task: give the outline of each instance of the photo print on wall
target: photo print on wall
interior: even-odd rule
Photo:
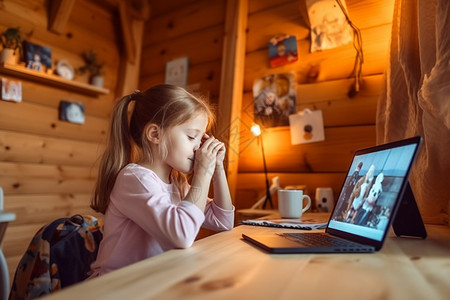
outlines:
[[[352,42],[352,31],[343,12],[339,5],[337,5],[335,0],[306,0],[307,10],[309,18],[311,33],[311,52],[319,51],[338,47]],[[347,11],[345,0],[341,0],[344,9]]]
[[[296,112],[296,99],[295,76],[291,73],[285,73],[281,74],[274,74],[255,80],[253,87],[254,111],[254,121],[264,127],[289,126],[289,115]]]
[[[65,121],[72,123],[80,124],[84,124],[85,120],[85,116],[84,114],[85,108],[83,104],[79,102],[72,102],[64,100],[60,100],[59,115],[59,119]]]
[[[1,78],[1,99],[6,101],[21,102],[22,100],[22,85],[21,81],[15,81],[9,80],[5,78]]]
[[[271,68],[274,68],[298,61],[297,40],[295,36],[282,35],[278,35],[273,37],[270,41],[268,46],[269,50],[269,63]]]

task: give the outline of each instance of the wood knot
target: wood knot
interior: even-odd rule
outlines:
[[[308,79],[313,80],[317,79],[319,75],[320,71],[320,67],[317,65],[313,66],[311,66],[306,75]]]

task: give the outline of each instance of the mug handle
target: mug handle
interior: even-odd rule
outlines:
[[[308,195],[303,195],[302,200],[302,202],[305,197],[306,199],[307,197],[308,201],[307,205],[303,208],[302,213],[306,212],[310,207],[312,202],[311,199]]]

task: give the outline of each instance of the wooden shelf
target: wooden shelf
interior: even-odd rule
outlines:
[[[108,94],[110,89],[107,89],[88,84],[70,80],[64,78],[56,75],[48,74],[29,69],[19,65],[3,64],[0,67],[0,73],[14,76],[25,79],[42,83],[48,85],[64,89],[68,89],[77,92],[89,95],[93,95]]]

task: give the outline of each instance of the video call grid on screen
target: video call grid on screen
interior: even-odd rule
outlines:
[[[406,175],[416,148],[416,143],[395,148],[355,156],[346,178],[346,180],[340,194],[337,206],[334,211],[329,226],[331,228],[367,237],[378,241],[382,240],[390,215],[393,210],[396,198],[400,191],[403,180]],[[360,163],[362,163],[356,182],[363,180],[372,166],[373,174],[371,182],[366,185],[365,189],[367,190],[366,197],[359,197],[361,205],[358,211],[353,206],[355,196],[351,197],[355,187],[352,183],[352,178]],[[372,202],[375,197],[375,204],[372,206],[363,203],[367,200],[368,194],[372,194]],[[382,180],[380,184],[375,184],[378,176]],[[352,203],[349,202],[353,199]]]

